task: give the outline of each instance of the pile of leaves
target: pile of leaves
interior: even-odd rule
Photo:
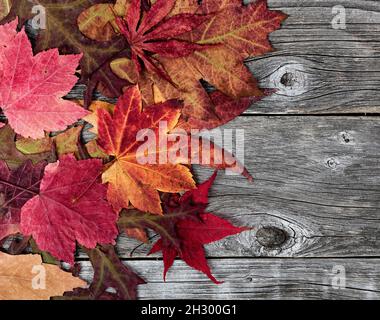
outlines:
[[[244,64],[244,59],[272,51],[267,35],[278,28],[286,16],[281,12],[269,10],[265,0],[244,4],[239,0],[112,0],[7,0],[0,2],[0,238],[2,242],[0,257],[0,299],[47,299],[62,295],[66,299],[136,299],[137,286],[146,282],[119,259],[115,247],[117,237],[122,233],[149,245],[152,232],[159,237],[150,250],[150,254],[162,252],[165,276],[177,257],[215,282],[220,283],[212,274],[206,260],[204,245],[247,230],[207,211],[209,191],[216,177],[216,172],[205,182],[197,183],[192,173],[194,155],[208,156],[211,160],[208,166],[218,170],[238,168],[249,181],[253,178],[231,153],[223,151],[220,160],[214,157],[217,146],[212,144],[210,150],[189,146],[190,153],[174,163],[142,164],[138,161],[141,144],[136,135],[143,130],[150,130],[162,139],[175,142],[148,148],[147,155],[154,159],[171,154],[178,145],[172,135],[189,135],[193,129],[213,129],[237,117],[253,103],[263,98],[269,92],[259,88],[256,81]],[[25,31],[24,24],[35,16],[35,5],[43,6],[46,16],[46,27],[31,41]],[[85,253],[89,256],[95,275],[90,285],[78,277],[81,268],[75,261],[75,255]],[[37,265],[47,269],[47,290],[33,290],[30,284],[33,275],[30,270]],[[86,85],[83,101],[73,101],[64,98],[78,82]],[[116,104],[93,100],[95,89],[110,98],[117,98]],[[85,140],[83,134],[89,127],[93,138]],[[159,130],[162,120],[168,125],[164,133]]]

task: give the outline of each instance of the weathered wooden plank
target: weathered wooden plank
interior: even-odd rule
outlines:
[[[224,240],[208,247],[209,256],[220,257],[243,256],[322,257],[380,256],[380,189],[379,185],[380,167],[380,143],[378,139],[380,132],[380,117],[297,117],[293,116],[271,117],[261,116],[259,117],[240,117],[224,128],[245,129],[245,164],[255,177],[254,183],[250,184],[242,177],[230,176],[220,173],[212,190],[210,209],[240,225],[249,225],[255,229]],[[132,249],[137,246],[137,242],[121,237],[119,241],[119,253],[124,257],[128,257]],[[210,169],[197,168],[198,181],[204,181],[211,173]],[[144,245],[134,252],[136,257],[145,257],[150,246]]]
[[[168,273],[166,284],[162,279],[163,266],[162,261],[127,261],[125,262],[149,283],[138,287],[139,299],[277,299],[380,299],[380,259],[262,259],[214,259],[209,262],[217,279],[226,281],[220,285],[215,285],[202,274],[189,268],[182,261],[176,261],[173,267]],[[82,269],[81,276],[88,281],[93,275],[92,268],[88,262],[81,262]],[[345,280],[336,278],[339,272],[339,276],[345,275]]]
[[[370,113],[377,113],[380,109],[380,99],[378,93],[378,89],[380,82],[380,50],[378,41],[380,28],[380,1],[301,1],[269,0],[270,6],[283,11],[290,15],[281,30],[277,31],[271,35],[272,42],[277,51],[271,54],[247,61],[248,66],[257,77],[263,87],[275,88],[278,92],[252,107],[248,113],[351,113],[355,112]],[[332,8],[337,5],[345,6],[346,12],[346,29],[334,29],[331,24],[333,17],[337,14],[332,12]]]

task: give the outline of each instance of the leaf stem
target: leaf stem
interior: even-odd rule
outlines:
[[[146,245],[146,243],[142,243],[138,245],[131,251],[130,256],[131,257],[132,257],[135,251],[139,248],[144,245]],[[158,236],[160,235],[156,234],[148,238],[148,242],[149,241],[153,239]]]

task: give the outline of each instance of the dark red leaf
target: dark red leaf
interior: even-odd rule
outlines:
[[[191,31],[206,21],[210,19],[210,15],[180,14],[167,18],[176,3],[176,0],[157,0],[146,13],[141,10],[141,0],[133,0],[128,9],[125,19],[116,16],[115,20],[120,31],[127,40],[131,48],[132,53],[131,57],[135,64],[138,71],[141,72],[141,65],[139,59],[143,62],[145,66],[150,72],[154,72],[169,82],[174,84],[161,64],[150,56],[153,54],[157,54],[168,57],[177,58],[186,56],[197,50],[209,49],[210,45],[207,46],[193,43],[189,41],[172,39],[175,37]]]
[[[11,171],[4,161],[0,161],[0,240],[11,234],[16,233],[20,231],[20,214],[22,206],[30,199],[38,193],[46,162],[41,162],[35,165],[29,160],[19,167]]]
[[[198,186],[198,188],[187,192],[181,197],[177,194],[171,195],[166,194],[163,200],[164,216],[145,214],[136,210],[129,210],[124,212],[118,222],[119,227],[136,228],[149,228],[154,230],[160,234],[161,238],[155,243],[150,252],[151,254],[162,250],[164,263],[164,279],[177,256],[186,262],[189,266],[206,274],[214,283],[220,283],[212,275],[205,256],[204,245],[244,231],[250,228],[241,227],[236,227],[226,220],[210,213],[205,212],[208,202],[208,194],[211,186],[216,176],[216,172],[209,180]]]

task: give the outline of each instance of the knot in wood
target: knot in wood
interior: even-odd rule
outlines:
[[[327,159],[326,163],[327,167],[334,169],[337,167],[338,163],[335,159],[331,158],[330,158],[328,159]]]
[[[347,132],[341,132],[340,135],[342,140],[345,144],[349,144],[351,141],[352,143],[352,139],[349,133]]]
[[[280,81],[283,85],[287,87],[291,87],[294,86],[297,80],[294,74],[287,72],[282,76]]]
[[[263,246],[267,248],[270,248],[279,247],[285,243],[287,239],[287,233],[283,230],[280,229],[276,227],[264,227],[260,229],[259,229],[256,234],[257,241]]]
[[[270,76],[271,86],[275,88],[277,94],[283,95],[291,97],[298,96],[304,94],[308,89],[308,75],[305,71],[303,65],[298,63],[290,63],[280,67]]]

